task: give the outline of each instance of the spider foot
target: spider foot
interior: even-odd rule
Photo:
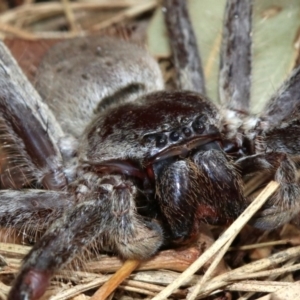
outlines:
[[[50,280],[52,274],[45,270],[41,270],[32,268],[28,269],[24,269],[22,273],[19,276],[15,283],[15,284],[11,290],[7,300],[36,300],[40,298],[44,293],[49,284]]]
[[[270,167],[275,171],[274,180],[280,184],[279,188],[270,198],[258,213],[252,223],[255,227],[267,230],[273,229],[282,225],[288,222],[296,216],[300,211],[300,190],[299,177],[295,163],[290,156],[284,153],[270,153],[266,154],[261,154],[248,158],[247,165],[251,160],[252,164],[252,169],[263,171]],[[245,161],[241,164],[245,167],[246,166]]]

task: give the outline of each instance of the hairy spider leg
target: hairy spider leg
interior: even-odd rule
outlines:
[[[276,92],[271,98],[264,109],[260,115],[260,121],[259,128],[262,130],[268,130],[280,126],[281,123],[285,122],[289,123],[295,119],[299,119],[300,103],[300,65],[293,70],[293,71],[288,77],[280,88]]]
[[[164,0],[163,3],[165,20],[167,27],[172,50],[173,59],[177,78],[177,88],[183,90],[191,90],[205,95],[205,81],[204,79],[201,61],[194,32],[189,17],[187,6],[187,1],[175,0]]]
[[[27,256],[15,283],[8,296],[8,300],[22,300],[26,299],[37,300],[43,295],[53,274],[73,259],[94,242],[101,243],[111,250],[116,251],[125,258],[138,259],[144,259],[154,254],[161,245],[163,237],[161,228],[158,224],[144,220],[136,214],[136,208],[134,203],[136,190],[130,182],[125,181],[121,177],[111,176],[99,179],[96,174],[94,178],[92,175],[88,177],[91,182],[97,182],[89,193],[81,196],[85,199],[70,210],[69,210],[59,219],[54,222],[39,241],[35,244],[30,252]]]
[[[14,59],[10,56],[7,48],[1,40],[0,47],[0,125],[0,140],[2,156],[4,160],[1,164],[1,175],[0,182],[1,188],[20,188],[24,185],[30,184],[33,181],[37,181],[47,189],[58,190],[64,189],[67,185],[67,181],[62,170],[63,166],[61,155],[57,146],[58,139],[62,136],[62,130],[55,120],[51,112],[43,103],[39,96],[25,77]]]
[[[252,12],[252,1],[229,0],[226,4],[224,19],[224,23],[220,59],[219,86],[219,94],[220,102],[225,109],[232,111],[237,115],[245,116],[249,115],[250,90],[251,84],[251,34]]]

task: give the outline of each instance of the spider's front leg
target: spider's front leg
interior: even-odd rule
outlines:
[[[297,205],[293,208],[299,198],[299,185],[296,167],[294,160],[290,155],[295,156],[298,150],[291,142],[284,150],[282,146],[285,142],[283,136],[279,137],[280,123],[288,118],[290,114],[297,115],[298,99],[297,92],[299,85],[299,77],[300,69],[296,70],[279,91],[271,100],[265,112],[261,114],[259,123],[259,117],[246,124],[242,124],[249,116],[251,61],[251,35],[252,1],[244,1],[228,0],[226,6],[221,54],[221,59],[219,83],[219,92],[221,102],[225,108],[225,113],[221,122],[222,130],[226,137],[232,140],[242,154],[245,149],[249,157],[240,158],[236,163],[240,170],[246,175],[260,171],[268,171],[270,180],[275,173],[275,180],[279,182],[280,188],[270,199],[254,222],[255,226],[266,228],[273,228],[290,220],[299,210]],[[287,136],[294,135],[295,139],[299,139],[293,133],[293,126],[285,129]],[[270,130],[277,126],[277,131]],[[247,136],[247,141],[243,138]]]
[[[171,44],[172,52],[175,68],[177,80],[176,84],[178,89],[185,90],[190,90],[205,94],[205,82],[203,73],[201,60],[194,32],[190,20],[186,1],[176,0],[163,0],[165,19],[169,35],[169,40]]]
[[[34,190],[32,189],[28,190],[25,189],[21,190],[0,190],[0,226],[4,228],[8,227],[20,230],[26,228],[26,231],[35,233],[40,232],[44,232],[55,219],[62,216],[63,212],[74,204],[74,197],[67,192],[52,191],[44,190]]]
[[[265,229],[273,229],[288,222],[300,212],[300,184],[298,170],[300,146],[299,134],[300,132],[300,125],[298,120],[294,120],[289,124],[285,126],[281,126],[261,133],[255,140],[255,149],[256,155],[251,156],[239,159],[236,163],[243,171],[243,175],[253,174],[259,172],[264,172],[267,178],[273,177],[280,185],[278,190],[270,198],[259,213],[254,218],[253,223],[255,226]]]
[[[245,176],[258,172],[265,172],[268,179],[274,178],[280,185],[279,189],[270,199],[253,221],[254,225],[261,228],[274,228],[287,222],[300,211],[300,206],[299,202],[300,196],[299,178],[297,172],[297,166],[300,147],[298,121],[290,122],[299,119],[299,103],[300,68],[295,69],[291,75],[269,102],[266,108],[259,117],[243,124],[243,119],[247,120],[249,113],[250,87],[251,61],[251,35],[252,1],[244,1],[228,0],[226,8],[221,54],[220,85],[220,100],[227,109],[222,123],[223,131],[230,139],[235,138],[235,142],[240,149],[244,148],[249,156],[239,159],[236,163]],[[244,144],[244,136],[248,138]],[[234,137],[237,133],[237,138]]]
[[[251,32],[252,10],[253,1],[228,0],[225,9],[224,24],[220,62],[219,85],[219,95],[221,104],[227,109],[229,115],[237,117],[249,115],[249,107],[251,82],[250,78],[251,72]]]
[[[300,65],[294,69],[288,78],[279,89],[271,98],[267,105],[263,111],[260,115],[260,122],[257,129],[260,130],[270,130],[280,126],[283,123],[290,123],[291,120],[299,119],[300,103],[300,95],[299,91],[300,87]]]
[[[154,254],[161,245],[163,237],[161,227],[154,222],[147,221],[137,215],[135,200],[137,190],[130,181],[126,181],[120,176],[113,176],[109,175],[101,178],[92,173],[88,173],[85,180],[80,182],[76,191],[78,204],[52,224],[43,236],[34,246],[28,255],[19,275],[9,295],[7,300],[39,299],[45,291],[52,275],[88,247],[100,242],[105,249],[116,252],[125,258],[140,259],[145,259]],[[96,247],[101,249],[101,244]]]

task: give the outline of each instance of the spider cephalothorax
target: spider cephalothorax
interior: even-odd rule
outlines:
[[[222,151],[222,136],[218,129],[219,121],[216,108],[202,96],[193,92],[179,91],[177,92],[154,92],[139,98],[134,102],[121,105],[110,109],[98,115],[92,123],[88,126],[81,143],[80,161],[90,165],[92,170],[97,173],[108,174],[121,174],[130,178],[137,182],[140,190],[145,194],[148,201],[154,206],[159,203],[159,211],[167,221],[168,226],[164,226],[164,230],[168,230],[173,240],[179,239],[184,240],[190,236],[192,230],[196,231],[198,220],[208,220],[212,223],[225,223],[233,219],[246,206],[242,195],[240,177],[238,173],[230,164],[230,160]],[[224,202],[215,204],[212,200],[213,184],[219,184],[223,186]],[[221,164],[216,172],[210,170],[210,160]],[[198,186],[200,182],[207,182],[200,191]],[[232,198],[226,200],[227,196]]]
[[[123,41],[95,37],[72,40],[56,45],[42,63],[36,85],[43,98],[38,95],[1,45],[0,92],[0,141],[4,159],[1,174],[0,224],[4,226],[20,229],[38,230],[44,234],[35,244],[26,258],[8,298],[12,300],[36,300],[43,294],[53,274],[90,246],[115,253],[124,258],[146,259],[155,254],[161,246],[186,243],[198,236],[200,222],[223,225],[231,222],[240,214],[251,199],[244,195],[242,178],[261,172],[278,181],[280,187],[253,222],[257,227],[272,228],[288,221],[299,212],[299,185],[296,166],[300,148],[299,136],[298,103],[299,69],[295,70],[261,115],[253,119],[249,113],[249,106],[251,59],[251,1],[228,0],[221,53],[220,96],[223,107],[220,112],[205,96],[204,82],[196,45],[185,7],[185,0],[164,0],[165,14],[173,48],[175,65],[179,82],[177,91],[163,91],[162,76],[154,59],[140,47]],[[294,138],[293,142],[282,137],[283,131]],[[284,112],[280,109],[283,101],[288,108]],[[287,121],[290,114],[293,121]]]

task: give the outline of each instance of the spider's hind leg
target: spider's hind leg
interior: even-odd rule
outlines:
[[[0,174],[0,186],[2,189],[11,188],[20,188],[25,186],[29,186],[34,182],[39,182],[44,188],[56,190],[60,190],[66,188],[67,180],[63,171],[63,164],[61,154],[57,146],[59,140],[63,137],[63,133],[59,125],[51,112],[34,89],[20,69],[16,62],[9,53],[4,44],[0,41],[0,148]]]

